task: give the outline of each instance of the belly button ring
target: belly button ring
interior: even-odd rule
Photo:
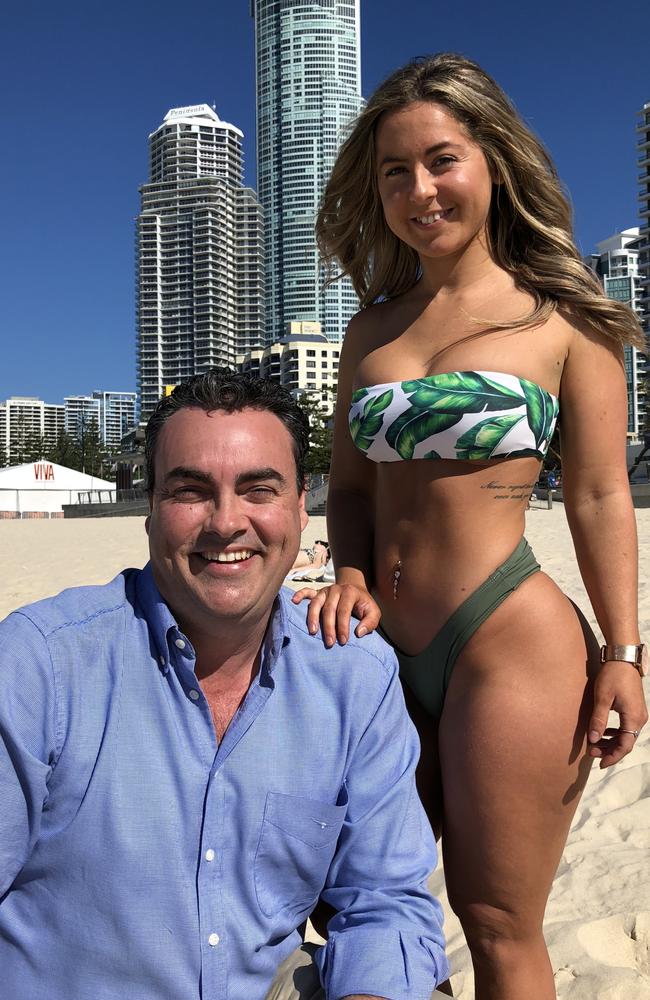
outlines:
[[[398,559],[398,560],[394,567],[392,575],[393,577],[393,599],[397,599],[398,594],[397,594],[402,571],[401,569],[402,565],[402,561]]]

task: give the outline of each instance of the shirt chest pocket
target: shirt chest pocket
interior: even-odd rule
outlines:
[[[346,812],[346,805],[336,806],[297,796],[268,792],[266,800],[264,815],[254,863],[255,890],[260,908],[266,916],[274,916],[284,909],[295,911],[306,910],[315,904],[326,878]]]

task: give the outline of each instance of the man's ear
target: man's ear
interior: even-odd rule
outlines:
[[[148,536],[149,535],[150,529],[150,524],[153,508],[153,492],[149,491],[147,494],[147,498],[149,503],[149,513],[145,520],[145,530]]]
[[[304,488],[299,496],[299,511],[300,515],[301,531],[304,531],[309,521],[309,516],[305,507],[306,495],[306,491]]]

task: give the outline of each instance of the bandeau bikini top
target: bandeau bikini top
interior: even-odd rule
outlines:
[[[485,371],[462,371],[436,374],[406,381],[386,383],[358,389],[352,395],[349,417],[350,432],[355,445],[370,459],[376,462],[422,459],[486,460],[498,457],[527,455],[543,458],[547,452],[559,413],[559,399],[537,384],[511,374]]]

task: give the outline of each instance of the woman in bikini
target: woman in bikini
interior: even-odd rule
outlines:
[[[310,598],[309,627],[315,633],[320,622],[327,645],[348,640],[351,614],[358,616],[357,637],[378,627],[397,652],[407,701],[423,742],[419,788],[434,829],[441,831],[449,900],[461,921],[473,958],[477,1000],[552,1000],[555,986],[541,928],[546,900],[593,756],[608,767],[628,753],[647,718],[640,675],[645,654],[638,632],[636,534],[625,464],[627,405],[622,345],[644,345],[636,318],[625,306],[607,299],[581,261],[571,237],[570,211],[551,161],[496,84],[478,66],[459,56],[442,55],[410,64],[390,77],[371,98],[341,150],[322,202],[316,231],[325,260],[351,277],[363,307],[350,324],[342,352],[328,506],[328,528],[338,583],[320,592],[304,588],[294,599]],[[526,506],[559,415],[561,421],[564,501],[582,577],[607,644],[601,652],[582,615],[541,570],[523,537]],[[609,709],[618,713],[619,727],[606,731]]]

